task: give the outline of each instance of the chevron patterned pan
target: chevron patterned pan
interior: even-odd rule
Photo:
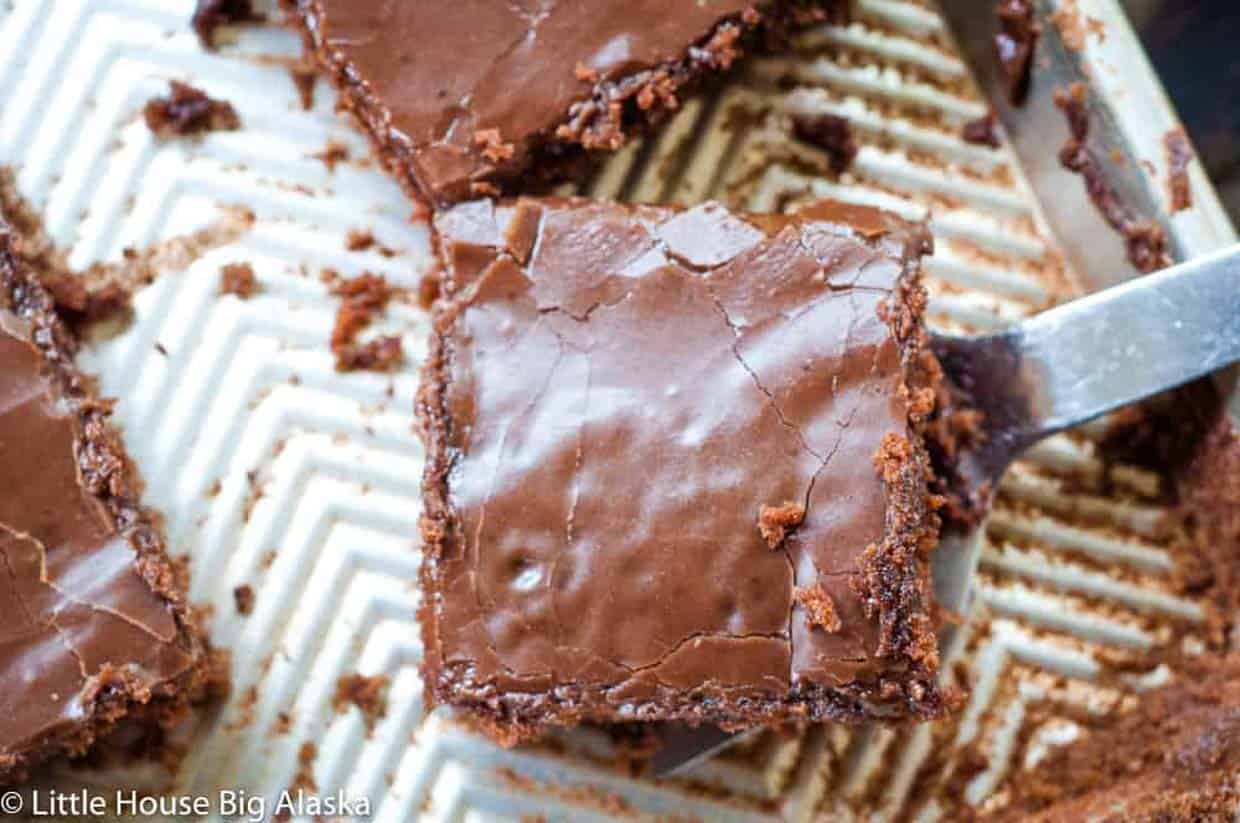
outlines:
[[[164,512],[171,550],[189,559],[193,601],[207,607],[214,642],[232,651],[234,686],[229,703],[198,722],[177,773],[137,766],[122,774],[69,772],[52,776],[59,784],[133,781],[183,794],[234,788],[270,796],[294,784],[371,799],[374,820],[599,820],[634,818],[737,820],[935,817],[954,782],[968,804],[1001,806],[1005,786],[1050,745],[1071,744],[1080,712],[1109,712],[1168,674],[1143,662],[1171,644],[1200,645],[1204,604],[1174,592],[1171,581],[1184,555],[1164,526],[1161,477],[1136,467],[1103,464],[1095,450],[1098,428],[1054,438],[1010,471],[986,533],[978,611],[949,671],[973,690],[959,719],[902,733],[818,727],[800,736],[758,735],[679,780],[652,782],[627,777],[608,738],[585,731],[562,735],[544,746],[510,751],[495,748],[442,713],[424,714],[417,665],[421,652],[415,622],[421,446],[411,432],[416,370],[429,323],[413,298],[395,301],[372,333],[401,333],[409,365],[395,375],[337,374],[327,345],[337,304],[319,273],[376,271],[413,293],[430,262],[427,229],[334,107],[332,91],[320,83],[311,110],[303,110],[288,67],[300,52],[297,38],[274,25],[244,29],[217,54],[205,53],[188,26],[193,0],[8,0],[0,5],[0,158],[75,264],[120,260],[126,247],[147,248],[203,228],[208,241],[177,257],[137,298],[133,323],[91,341],[82,366],[101,375],[154,504]],[[854,24],[804,34],[796,56],[753,62],[724,92],[691,102],[658,138],[628,147],[583,188],[593,196],[688,203],[712,197],[758,211],[821,195],[874,204],[913,218],[929,217],[938,248],[927,265],[937,326],[987,330],[1037,311],[1076,292],[1007,148],[965,144],[960,127],[987,110],[930,0],[859,0]],[[1080,11],[1103,21],[1106,38],[1086,44],[1100,61],[1100,93],[1121,94],[1112,65],[1130,65],[1123,82],[1153,103],[1134,118],[1132,137],[1162,169],[1161,134],[1175,123],[1113,0],[1079,0]],[[245,127],[194,141],[157,142],[141,120],[141,107],[173,78],[187,80],[236,106]],[[850,118],[862,147],[850,171],[834,176],[811,147],[789,138],[790,114],[829,111]],[[1194,163],[1195,208],[1175,218],[1186,247],[1200,253],[1234,239],[1208,184]],[[333,706],[339,678],[355,673],[388,677],[387,709],[371,726],[359,710]],[[249,300],[219,294],[219,266],[240,260],[252,264],[262,290]],[[365,227],[379,243],[368,251],[348,251],[348,232]],[[233,589],[246,584],[256,593],[252,614],[238,615]],[[957,773],[960,763],[981,753],[985,766]],[[237,227],[238,206],[255,215]]]

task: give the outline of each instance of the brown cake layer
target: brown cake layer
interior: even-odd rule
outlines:
[[[551,0],[541,3],[470,0],[449,4],[371,0],[283,0],[305,36],[308,49],[342,94],[342,102],[368,132],[387,166],[413,194],[432,204],[491,194],[524,178],[554,178],[584,159],[585,151],[618,149],[630,131],[675,109],[683,87],[700,75],[728,69],[754,31],[778,29],[842,13],[843,0],[697,0],[669,3],[658,0]]]
[[[73,366],[74,343],[54,312],[52,299],[17,262],[10,235],[0,226],[0,558],[5,566],[0,578],[0,684],[0,784],[22,779],[31,765],[57,754],[78,755],[122,718],[138,713],[149,719],[171,719],[205,677],[205,656],[152,518],[138,503],[133,473],[116,431],[108,424],[109,406]]]
[[[462,706],[507,740],[544,724],[670,719],[738,727],[794,719],[855,721],[935,716],[948,702],[935,684],[937,649],[931,618],[928,554],[937,541],[938,519],[920,427],[935,391],[915,384],[925,294],[919,282],[919,259],[931,246],[927,232],[876,210],[822,202],[791,216],[740,216],[713,202],[688,210],[572,200],[527,199],[465,203],[438,216],[435,229],[446,280],[417,408],[428,451],[424,488],[424,675],[431,700]]]
[[[1002,819],[1072,823],[1088,820],[1123,821],[1233,821],[1240,810],[1240,654],[1223,657],[1207,655],[1188,663],[1172,684],[1141,697],[1136,708],[1128,713],[1099,720],[1098,727],[1086,730],[1084,738],[1051,754],[1034,769],[1014,781],[1014,798]]]

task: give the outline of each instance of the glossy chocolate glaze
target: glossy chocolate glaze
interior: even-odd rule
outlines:
[[[930,243],[925,232],[874,210],[820,203],[793,217],[742,217],[710,203],[686,211],[577,201],[524,199],[513,202],[474,201],[439,215],[436,226],[447,278],[419,406],[428,446],[424,632],[429,692],[439,700],[465,705],[500,724],[674,718],[744,724],[791,717],[858,719],[875,715],[934,714],[942,703],[931,682],[937,659],[929,620],[925,554],[938,532],[926,490],[927,460],[909,420],[905,367],[916,354],[923,292],[917,284],[917,259]],[[772,549],[762,512],[788,503],[805,510]],[[814,622],[801,603],[828,605],[837,620]]]
[[[201,649],[187,629],[185,614],[159,543],[142,512],[128,498],[127,467],[114,434],[105,422],[106,409],[90,395],[85,382],[71,367],[71,343],[52,312],[51,298],[19,269],[9,251],[9,236],[0,232],[0,562],[0,613],[5,616],[0,638],[0,783],[18,777],[27,764],[59,751],[80,752],[100,730],[123,714],[127,707],[170,695],[177,681],[195,672],[201,661]]]
[[[343,99],[378,144],[390,169],[424,199],[434,202],[457,200],[489,192],[489,186],[511,182],[532,169],[541,175],[578,149],[616,149],[630,124],[676,107],[676,91],[700,72],[727,69],[739,53],[739,35],[767,21],[782,23],[820,16],[837,2],[811,1],[698,0],[670,3],[654,0],[548,0],[542,3],[465,0],[452,4],[450,14],[439,3],[380,0],[285,0],[301,25],[311,51],[344,94]]]

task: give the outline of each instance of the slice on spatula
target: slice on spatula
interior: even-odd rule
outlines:
[[[418,406],[428,451],[424,488],[423,626],[427,693],[434,701],[453,705],[505,743],[556,725],[673,720],[738,728],[788,721],[862,722],[939,716],[952,701],[939,690],[929,560],[940,522],[921,430],[935,389],[924,383],[920,257],[929,249],[926,229],[873,209],[823,202],[789,215],[745,216],[712,202],[688,210],[549,198],[464,203],[435,218],[439,252],[446,275]]]

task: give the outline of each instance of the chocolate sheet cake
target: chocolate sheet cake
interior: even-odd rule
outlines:
[[[424,483],[424,674],[430,699],[464,708],[506,742],[547,724],[671,719],[738,727],[796,719],[855,721],[936,716],[951,702],[935,683],[937,660],[927,556],[937,541],[938,518],[920,429],[935,396],[918,369],[925,293],[919,283],[919,258],[930,249],[928,233],[877,210],[821,202],[791,216],[742,216],[711,202],[688,210],[572,200],[527,199],[465,203],[437,216],[437,242],[445,276],[417,409],[428,451]]]
[[[468,199],[523,181],[554,178],[582,161],[585,152],[617,149],[631,131],[677,108],[683,88],[701,75],[728,69],[755,35],[843,13],[843,0],[697,0],[670,4],[653,0],[597,0],[528,4],[478,0],[455,3],[447,14],[438,3],[361,0],[284,0],[320,67],[342,93],[342,103],[365,128],[390,171],[415,195],[431,204]]]
[[[108,423],[109,405],[95,396],[88,380],[73,366],[74,343],[55,314],[51,297],[17,261],[11,235],[0,228],[0,561],[0,610],[5,616],[0,642],[0,784],[22,780],[30,766],[57,754],[78,755],[123,718],[137,716],[150,721],[173,719],[205,677],[205,656],[153,519],[139,504],[133,474],[118,435]]]

